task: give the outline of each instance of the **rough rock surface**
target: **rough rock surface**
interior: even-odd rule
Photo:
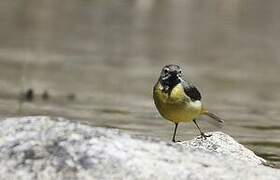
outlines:
[[[121,179],[155,179],[166,180],[174,179],[178,180],[183,179],[197,180],[212,179],[250,179],[254,180],[263,179],[280,179],[280,170],[262,166],[264,160],[258,157],[252,152],[236,142],[232,137],[220,132],[214,132],[212,137],[206,140],[198,137],[193,140],[174,144],[161,141],[156,139],[144,137],[132,137],[117,130],[99,128],[83,125],[62,119],[57,119],[46,117],[24,117],[22,118],[9,118],[0,121],[0,179],[10,179],[14,180],[18,179],[27,180],[31,179],[50,180],[66,180]]]

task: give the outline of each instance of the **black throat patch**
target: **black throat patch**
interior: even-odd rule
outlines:
[[[167,93],[169,97],[173,89],[176,85],[180,83],[180,79],[179,78],[175,76],[171,76],[171,77],[165,80],[161,79],[160,80],[160,84],[161,84],[163,88],[163,92]]]

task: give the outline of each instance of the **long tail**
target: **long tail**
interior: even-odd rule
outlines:
[[[219,123],[223,123],[224,121],[219,117],[215,114],[208,111],[209,110],[203,109],[201,114],[209,116],[211,118]]]

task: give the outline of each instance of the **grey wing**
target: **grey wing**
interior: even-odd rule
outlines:
[[[187,96],[189,96],[192,101],[201,100],[201,95],[197,88],[193,85],[190,83],[183,81],[182,83],[184,87],[184,91]]]

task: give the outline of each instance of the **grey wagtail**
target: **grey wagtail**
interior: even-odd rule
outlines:
[[[202,137],[206,138],[210,136],[201,131],[196,121],[197,118],[202,115],[206,115],[213,119],[219,123],[223,123],[223,120],[213,113],[210,112],[202,106],[201,95],[197,88],[192,84],[184,80],[182,76],[182,72],[181,68],[177,65],[172,64],[164,66],[161,72],[159,79],[155,85],[153,91],[153,97],[156,107],[161,115],[166,119],[175,123],[174,133],[173,134],[172,141],[176,143],[175,138],[178,125],[179,122],[188,122],[193,121],[199,130]]]

